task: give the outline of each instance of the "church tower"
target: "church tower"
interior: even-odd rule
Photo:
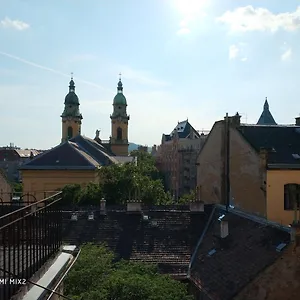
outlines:
[[[69,93],[66,95],[64,104],[65,106],[64,110],[61,116],[62,120],[62,139],[61,141],[62,143],[80,134],[81,134],[81,120],[83,119],[81,114],[79,110],[79,101],[78,97],[75,92],[75,84],[73,80],[72,76],[69,85]]]
[[[128,156],[128,122],[130,118],[127,114],[127,102],[125,97],[123,93],[123,85],[121,81],[121,77],[120,77],[117,88],[117,93],[113,101],[113,112],[111,116],[110,115],[111,121],[111,133],[110,142],[111,150],[115,155],[122,156]]]

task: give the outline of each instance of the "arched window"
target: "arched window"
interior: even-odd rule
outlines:
[[[68,139],[71,139],[73,136],[73,129],[70,125],[68,128],[67,134],[68,132]]]
[[[117,140],[122,140],[122,128],[118,127],[117,130]]]

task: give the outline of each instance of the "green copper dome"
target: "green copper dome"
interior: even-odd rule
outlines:
[[[113,101],[113,105],[127,105],[127,102],[125,97],[123,93],[123,86],[121,80],[121,78],[118,83],[117,91],[118,91],[117,95],[115,96]]]
[[[123,105],[127,105],[126,99],[124,95],[122,93],[118,93],[114,98],[113,104],[115,105],[119,105],[119,104]]]

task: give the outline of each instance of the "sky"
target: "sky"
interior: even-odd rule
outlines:
[[[49,1],[33,0],[0,0],[0,147],[12,143],[23,148],[47,149],[59,145],[61,138],[61,118],[71,73],[73,72],[82,115],[82,134],[94,138],[96,129],[101,131],[100,138],[108,139],[111,130],[110,117],[113,99],[117,91],[118,78],[121,71],[124,91],[128,103],[129,123],[129,141],[145,145],[160,144],[162,133],[169,134],[179,121],[187,120],[198,130],[210,130],[215,121],[223,119],[226,114],[232,115],[238,112],[242,115],[242,122],[256,123],[262,111],[264,100],[268,97],[270,109],[277,123],[292,124],[300,112],[300,91],[299,80],[300,58],[300,0],[283,1],[265,0],[247,1],[221,0],[96,0],[53,0]]]

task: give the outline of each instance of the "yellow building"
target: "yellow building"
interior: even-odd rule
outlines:
[[[65,98],[64,110],[61,116],[62,120],[62,133],[61,144],[42,154],[32,160],[20,168],[23,180],[23,192],[32,195],[32,200],[39,200],[64,187],[65,185],[78,183],[83,185],[92,181],[99,182],[98,169],[104,166],[116,163],[133,162],[133,157],[128,157],[128,123],[129,117],[126,111],[127,104],[125,96],[123,94],[123,86],[120,78],[118,85],[118,93],[115,97],[113,103],[114,110],[111,116],[112,130],[110,141],[106,143],[101,141],[99,137],[99,132],[97,130],[95,140],[81,135],[82,116],[79,110],[79,99],[75,92],[75,84],[72,77],[69,86],[69,92]]]
[[[205,203],[215,203],[228,204],[227,199],[229,198],[230,204],[241,210],[255,214],[285,225],[292,223],[294,219],[294,202],[299,200],[299,188],[288,184],[300,184],[300,126],[298,117],[295,125],[253,125],[240,123],[240,117],[237,113],[234,117],[229,117],[229,135],[226,134],[226,120],[216,122],[213,127],[197,159],[197,184],[200,188],[200,196]],[[228,184],[226,173],[226,135],[229,139],[229,197],[226,191]]]

